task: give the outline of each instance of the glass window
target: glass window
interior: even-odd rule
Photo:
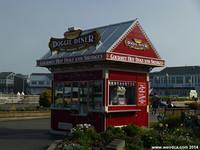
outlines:
[[[177,78],[176,76],[176,83],[179,84],[183,84],[183,77],[178,76]]]
[[[65,107],[70,107],[70,106],[72,99],[71,91],[72,87],[72,83],[70,82],[66,82],[64,83],[63,92],[63,97],[62,95],[63,99],[63,103]]]
[[[49,85],[52,83],[50,81],[46,81],[46,84]]]
[[[82,103],[86,103],[87,101],[88,90],[88,86],[87,82],[80,82],[80,92],[79,90],[80,94],[80,102]]]
[[[88,82],[84,81],[81,81],[80,84],[79,92],[80,98],[80,105],[79,110],[80,108],[79,113],[82,114],[86,114],[88,111]]]
[[[39,83],[38,81],[39,85],[44,85],[44,81],[39,81]]]
[[[199,76],[195,75],[195,84],[197,87],[198,83],[198,77]]]
[[[102,81],[82,81],[78,82],[65,82],[55,83],[54,86],[55,93],[54,102],[55,105],[54,106],[70,108],[70,109],[77,110],[80,114],[84,114],[88,112],[88,108],[91,110],[98,110],[102,108],[102,99],[103,95],[102,86]]]
[[[54,96],[55,94],[54,98],[54,102],[55,106],[63,106],[63,84],[61,83],[55,83],[54,88]]]
[[[88,90],[89,94],[89,107],[90,109],[99,110],[102,108],[103,103],[102,99],[103,99],[102,82],[103,81],[90,81],[89,84],[89,90],[88,88],[89,92]]]
[[[77,82],[73,82],[72,85],[72,91],[71,89],[72,92],[70,94],[72,98],[71,104],[79,104],[79,83]]]
[[[175,76],[171,77],[171,83],[174,84],[175,84],[175,77],[173,77]]]
[[[32,86],[33,85],[36,85],[38,83],[35,81],[31,81]]]
[[[109,104],[112,105],[132,105],[136,104],[136,90],[134,82],[128,81],[110,81],[109,84]]]
[[[185,79],[185,83],[191,84],[192,83],[192,79],[191,76],[186,76]]]
[[[160,82],[160,77],[158,76],[156,76],[154,80],[156,81],[154,82],[159,84]]]

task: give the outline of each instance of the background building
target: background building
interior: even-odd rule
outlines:
[[[51,88],[51,84],[52,78],[51,74],[47,73],[33,73],[30,75],[29,90],[30,94],[34,95],[38,95],[43,91],[46,89]]]
[[[192,91],[193,89],[197,91],[198,95],[200,94],[200,66],[181,66],[179,67],[167,67],[164,69],[158,72],[156,72],[150,73],[150,80],[151,84],[150,84],[152,91],[152,92],[156,92],[158,95],[175,96],[184,97],[188,97],[191,89]]]
[[[18,93],[18,92],[22,93],[22,92],[27,95],[28,93],[29,95],[28,88],[28,84],[29,76],[28,75],[16,74],[14,77],[14,93]]]
[[[1,72],[0,75],[0,92],[3,93],[13,93],[14,89],[14,79],[15,73],[11,72]]]

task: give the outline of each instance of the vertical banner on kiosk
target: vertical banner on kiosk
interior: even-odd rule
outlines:
[[[147,84],[144,82],[138,82],[137,87],[137,99],[138,97],[137,104],[139,106],[146,106],[147,104]]]

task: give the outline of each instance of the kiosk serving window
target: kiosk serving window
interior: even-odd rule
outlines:
[[[88,110],[101,110],[102,108],[102,100],[103,96],[102,81],[100,80],[97,80],[93,81],[75,81],[59,82],[55,83],[54,86],[55,91],[54,104],[55,107],[63,107],[73,109],[75,109],[79,111],[79,113],[83,114],[88,112]]]
[[[135,82],[133,81],[109,81],[109,105],[132,105],[136,104],[136,91]]]

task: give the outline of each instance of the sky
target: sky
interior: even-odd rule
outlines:
[[[75,26],[81,27],[82,30],[131,20],[138,18],[140,23],[156,49],[160,55],[166,62],[166,67],[200,65],[200,0],[118,0],[0,0],[0,72],[12,72],[26,74],[48,72],[48,70],[40,67],[36,67],[36,60],[41,58],[46,53],[49,51],[48,44],[50,37],[62,38],[65,31],[67,31],[68,27]]]

